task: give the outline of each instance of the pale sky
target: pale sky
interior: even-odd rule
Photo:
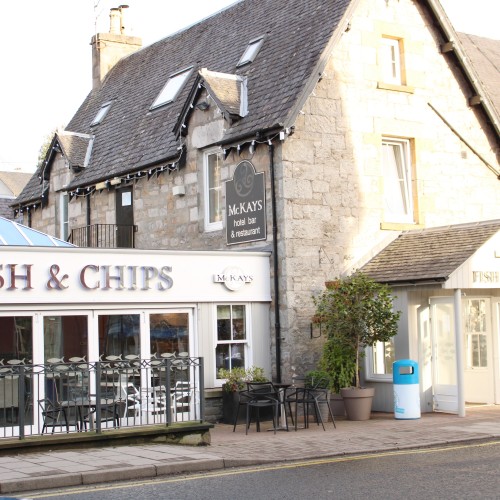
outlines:
[[[0,66],[2,70],[0,85],[0,170],[20,169],[34,172],[40,148],[54,129],[67,124],[91,89],[91,38],[94,32],[109,32],[109,8],[124,4],[129,5],[128,15],[131,35],[142,37],[143,47],[233,4],[235,0],[132,0],[126,1],[98,0],[11,0],[2,2],[0,13]],[[440,0],[456,30],[491,38],[499,39],[500,2],[496,0]]]

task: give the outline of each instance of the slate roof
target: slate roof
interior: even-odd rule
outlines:
[[[500,220],[491,221],[432,228],[404,232],[359,270],[379,282],[391,284],[416,284],[424,282],[442,282],[447,280],[454,271],[470,257],[487,241],[500,230]]]
[[[178,133],[182,128],[178,122],[188,118],[187,104],[196,93],[197,83],[204,81],[199,71],[204,68],[211,72],[240,75],[247,78],[248,114],[230,121],[220,145],[230,145],[254,138],[257,132],[270,135],[280,129],[292,126],[309,93],[320,77],[329,52],[346,28],[351,14],[357,4],[356,0],[242,0],[213,16],[123,58],[110,70],[99,88],[91,91],[67,126],[65,130],[94,137],[89,164],[69,183],[68,190],[91,186],[103,180],[179,160],[181,141]],[[194,68],[187,82],[173,103],[149,110],[170,76],[188,68]],[[17,206],[42,201],[43,179],[48,177],[37,171],[16,201]],[[420,0],[436,15],[435,24],[440,26],[446,39],[456,35],[436,0]],[[237,65],[249,42],[263,36],[263,43],[254,61],[241,67]],[[236,111],[234,91],[223,90],[219,82],[211,81],[215,91],[226,92],[219,101],[234,117]],[[103,121],[96,126],[90,126],[102,105],[109,102],[113,103]],[[463,54],[459,52],[458,56],[463,69]],[[488,99],[484,106],[489,110],[490,104]],[[494,124],[498,122],[496,113],[493,117]],[[79,163],[69,157],[69,163]]]
[[[457,33],[460,40],[470,61],[481,81],[483,88],[500,115],[500,41],[463,33]]]
[[[110,71],[99,89],[92,90],[67,126],[66,130],[95,136],[90,163],[74,180],[69,187],[87,186],[102,180],[177,158],[179,141],[172,131],[202,67],[215,72],[241,75],[248,78],[248,115],[236,121],[227,129],[224,141],[229,143],[260,130],[266,130],[285,125],[292,120],[299,97],[311,80],[317,81],[320,75],[316,73],[321,57],[352,0],[321,1],[317,0],[246,0],[234,4],[215,15],[123,58]],[[191,66],[195,69],[175,102],[150,111],[150,107],[171,75]],[[240,67],[236,67],[249,42],[260,36],[264,36],[264,41],[255,61]],[[20,204],[41,199],[41,186],[36,174],[27,188],[17,200]],[[104,120],[94,127],[90,126],[101,106],[110,100],[112,105]]]

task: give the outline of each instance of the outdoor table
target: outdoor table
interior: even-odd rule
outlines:
[[[61,407],[68,408],[76,408],[79,425],[77,426],[81,431],[85,426],[85,416],[89,414],[89,422],[90,430],[94,429],[94,416],[97,405],[97,400],[94,398],[79,397],[74,399],[61,402]],[[117,400],[112,399],[100,399],[100,405],[107,405],[114,404],[116,409]],[[85,409],[89,411],[85,414]]]
[[[286,390],[292,385],[288,383],[275,383],[273,384],[278,390],[279,397],[280,403],[280,423],[276,430],[288,430],[287,424],[286,413],[285,400],[285,396]]]

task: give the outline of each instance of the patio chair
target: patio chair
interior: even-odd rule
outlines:
[[[52,427],[52,435],[54,432],[56,427],[66,427],[66,432],[70,433],[69,432],[69,424],[67,414],[67,409],[58,404],[54,403],[50,400],[46,398],[38,401],[40,407],[43,420],[43,424],[41,434],[43,435],[47,428]]]
[[[178,421],[178,413],[184,413],[189,411],[192,399],[193,390],[192,390],[190,382],[186,381],[177,381],[172,391],[171,396],[171,407],[174,421]]]
[[[246,434],[248,434],[248,430],[250,426],[252,413],[254,413],[256,418],[256,428],[257,432],[260,432],[260,411],[265,408],[272,408],[273,412],[273,428],[275,435],[278,422],[278,417],[280,401],[278,392],[272,382],[249,382],[247,385],[247,392],[248,400],[246,403]]]

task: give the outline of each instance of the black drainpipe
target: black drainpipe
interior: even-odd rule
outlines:
[[[278,262],[278,249],[277,226],[276,201],[275,175],[274,164],[274,146],[270,142],[269,147],[271,183],[272,216],[273,228],[272,226],[273,240],[273,259],[274,281],[275,331],[276,361],[276,371],[277,383],[281,383],[281,338],[280,315],[279,285]]]

